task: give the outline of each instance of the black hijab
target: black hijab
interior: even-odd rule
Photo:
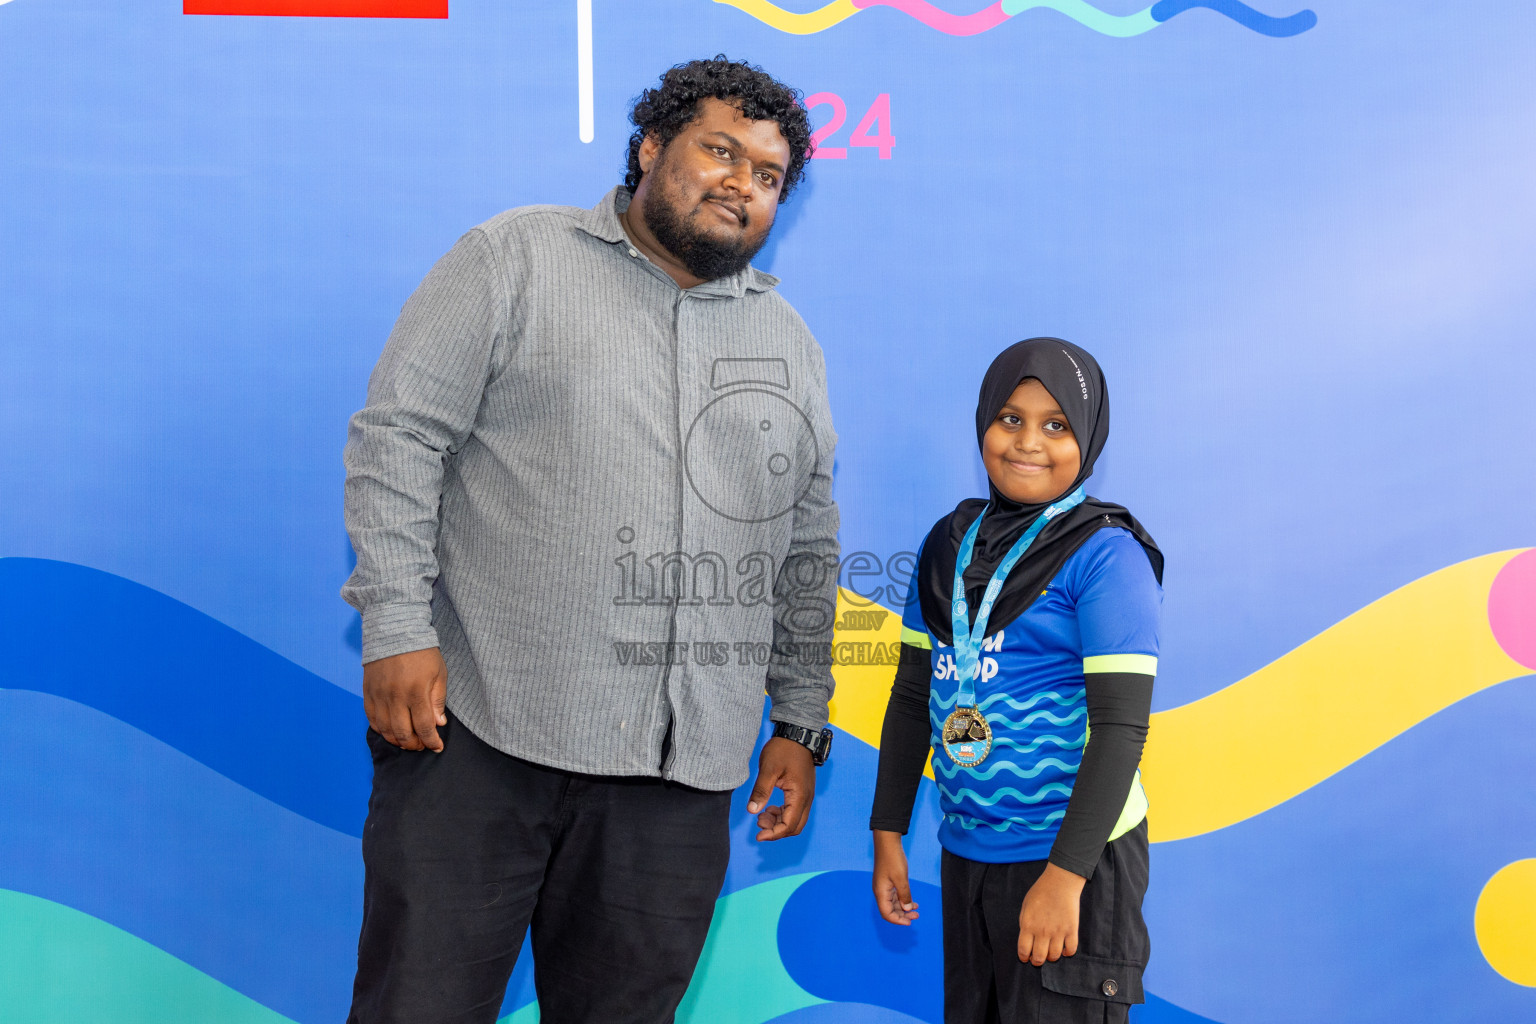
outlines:
[[[1077,476],[1059,497],[1069,494],[1088,479],[1109,435],[1109,406],[1105,379],[1094,357],[1074,344],[1054,338],[1032,338],[1008,347],[993,361],[982,382],[976,413],[977,446],[1014,390],[1027,378],[1037,378],[1060,406],[1079,444],[1081,463]],[[972,615],[993,572],[1015,542],[1051,503],[1023,504],[1005,497],[989,480],[990,499],[967,499],[935,524],[924,543],[917,571],[918,594],[924,619],[934,636],[946,645],[952,643],[951,594],[959,544],[976,517],[986,510],[964,580]],[[1160,583],[1164,559],[1152,538],[1125,508],[1090,497],[1048,524],[1008,576],[992,610],[987,629],[992,635],[1023,614],[1071,556],[1099,529],[1116,526],[1129,530],[1144,547]]]

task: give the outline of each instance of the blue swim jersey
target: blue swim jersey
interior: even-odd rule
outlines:
[[[913,582],[903,614],[902,642],[931,649],[932,672],[929,705],[933,762],[943,815],[938,839],[951,853],[980,862],[1013,863],[1047,859],[1065,813],[1089,734],[1083,674],[1087,671],[1155,674],[1162,593],[1145,550],[1129,531],[1118,528],[1099,529],[1073,554],[1024,613],[984,640],[976,691],[977,706],[992,727],[994,742],[988,758],[973,768],[960,767],[945,753],[941,740],[943,722],[956,706],[958,686],[953,647],[939,644],[924,621]],[[1147,805],[1138,770],[1111,839],[1130,831],[1146,816]]]

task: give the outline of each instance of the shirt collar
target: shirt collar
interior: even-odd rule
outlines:
[[[631,192],[621,185],[615,187],[592,209],[583,213],[578,219],[578,225],[590,235],[609,243],[629,245],[629,240],[618,215],[630,205]],[[693,295],[741,298],[747,291],[764,292],[771,290],[780,282],[778,278],[750,266],[728,277],[705,282],[689,290]]]

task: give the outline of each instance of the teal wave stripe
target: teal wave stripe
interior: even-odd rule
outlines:
[[[1057,727],[1071,724],[1087,716],[1087,708],[1083,706],[1066,716],[1058,716],[1047,710],[1040,710],[1027,715],[1021,719],[1012,719],[1000,714],[989,716],[989,721],[1016,729],[1026,728],[1037,722],[1046,721]]]
[[[940,783],[937,788],[949,799],[957,803],[968,796],[975,805],[986,807],[994,806],[1005,799],[1014,799],[1021,803],[1030,804],[1039,803],[1054,792],[1070,796],[1072,788],[1064,783],[1057,782],[1047,784],[1031,794],[1027,794],[1020,790],[1012,787],[1002,787],[988,797],[973,789],[965,787],[952,791]]]
[[[12,890],[0,889],[0,1020],[40,1024],[295,1024],[291,1019],[269,1009],[158,948],[106,922],[52,901]]]
[[[1017,750],[1022,754],[1031,753],[1042,748],[1045,744],[1050,744],[1064,750],[1082,749],[1086,744],[1086,735],[1071,740],[1052,734],[1047,734],[1035,738],[1027,743],[1021,743],[1009,737],[998,737],[994,739],[994,745],[1001,747],[1007,747]]]
[[[1003,12],[1010,17],[1031,9],[1042,8],[1056,11],[1103,35],[1119,38],[1135,37],[1159,26],[1160,21],[1154,18],[1150,7],[1134,14],[1121,16],[1105,12],[1082,0],[1003,0],[1001,7]]]
[[[727,895],[717,902],[714,918],[694,978],[676,1013],[676,1024],[760,1024],[806,1008],[827,1003],[796,984],[778,954],[778,926],[783,909],[799,886],[823,872],[809,872],[768,881]],[[529,1004],[502,1018],[497,1024],[538,1024],[538,1004]]]
[[[296,1024],[291,1018],[273,1011],[128,932],[77,910],[25,893],[0,888],[0,1020],[40,1024]],[[758,1024],[826,1001],[806,992],[791,977],[779,958],[777,936],[782,909],[796,890],[819,871],[767,881],[720,898],[695,978],[675,1018],[681,1024]],[[538,1024],[538,1005],[531,1003],[502,1018],[500,1024]]]
[[[1036,762],[1036,767],[1027,771],[1014,762],[1006,760],[997,760],[984,769],[973,768],[968,769],[958,765],[948,764],[940,759],[935,759],[936,771],[946,779],[953,779],[964,771],[967,778],[983,781],[989,781],[1001,772],[1006,771],[1022,779],[1030,779],[1036,777],[1050,767],[1054,767],[1068,774],[1078,773],[1078,766],[1068,764],[1054,757],[1045,757]]]
[[[1026,712],[1043,702],[1048,700],[1062,707],[1071,706],[1084,697],[1085,690],[1081,687],[1065,695],[1055,691],[1045,691],[1024,702],[1017,701],[1008,693],[995,693],[977,703],[977,709],[983,711],[996,704],[1001,703],[1018,712]],[[932,702],[942,709],[951,709],[960,697],[958,690],[946,700],[941,699]]]
[[[946,820],[953,821],[967,831],[982,827],[1001,832],[1015,825],[1021,825],[1034,831],[1042,831],[1065,817],[1065,809],[1052,812],[1037,822],[1021,816],[1011,817],[998,822],[989,822],[958,814],[949,814],[945,816]]]
[[[538,1024],[541,1016],[536,1002],[525,1005],[512,1013],[500,1018],[497,1024]]]
[[[1076,711],[1064,717],[1058,716],[1047,710],[1034,712],[1020,719],[1012,719],[1000,714],[988,715],[989,722],[1015,729],[1022,729],[1040,721],[1047,721],[1058,727],[1068,725],[1087,716],[1087,707],[1079,707]],[[930,710],[930,720],[938,730],[942,728],[943,720]]]
[[[1009,693],[996,693],[979,702],[978,708],[983,711],[999,702],[1018,712],[1028,712],[1038,705],[1048,700],[1062,707],[1072,706],[1085,697],[1085,689],[1080,687],[1066,694],[1055,691],[1045,691],[1024,702],[1016,701]]]
[[[790,975],[778,955],[778,927],[782,910],[799,886],[822,872],[811,872],[772,880],[731,893],[719,900],[695,977],[680,1005],[676,1018],[678,1024],[758,1024],[788,1013],[825,1002],[802,988]]]

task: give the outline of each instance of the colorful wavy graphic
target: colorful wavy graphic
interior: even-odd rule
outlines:
[[[360,739],[366,727],[358,698],[324,681],[258,643],[189,606],[129,580],[70,563],[10,557],[0,561],[0,588],[7,619],[0,627],[0,648],[8,651],[8,686],[55,694],[94,707],[165,742],[244,787],[319,824],[360,837],[372,765],[357,743],[315,743],[313,737],[345,734]]]
[[[14,890],[0,889],[0,990],[6,993],[5,1018],[35,1024],[75,1024],[92,1020],[216,1022],[220,1024],[294,1024],[293,1019],[278,1013],[152,944],[102,920],[56,902]],[[760,1024],[826,1001],[802,989],[774,953],[785,905],[810,874],[770,881],[721,898],[702,958],[708,969],[701,971],[679,1010],[679,1019],[714,1024]],[[504,1016],[505,1024],[530,1024],[538,1018],[535,1004]],[[744,990],[753,992],[750,1001],[740,998]],[[348,971],[336,976],[344,984]]]
[[[0,563],[0,648],[7,652],[0,720],[10,724],[9,748],[28,752],[0,762],[0,984],[26,994],[27,1020],[157,1019],[146,1004],[189,1008],[182,1018],[306,1024],[345,1016],[362,876],[356,841],[368,787],[360,701],[200,613],[143,586],[84,567],[37,559],[2,559]],[[1158,841],[1230,830],[1298,797],[1403,732],[1423,733],[1469,695],[1536,669],[1536,550],[1488,555],[1431,574],[1380,599],[1262,669],[1201,701],[1157,715],[1145,765]],[[734,808],[732,865],[700,974],[680,1021],[902,1024],[940,1020],[938,931],[885,929],[867,904],[867,836],[846,826],[865,815],[891,666],[839,665],[834,723],[871,745],[845,743],[823,778],[807,842],[795,847],[758,847],[743,807]],[[1529,860],[1479,869],[1475,935],[1488,962],[1509,980],[1529,985],[1536,968],[1521,922],[1536,890]],[[910,839],[914,881],[937,906],[936,792],[926,781]],[[523,957],[503,1008],[508,1024],[535,1022],[530,958]],[[272,698],[314,711],[292,743],[269,735]],[[1156,999],[1136,1017],[1141,1023],[1203,1020]],[[893,615],[878,630],[840,633],[836,642],[891,641],[900,631]],[[804,904],[817,907],[823,938],[807,942],[798,928]],[[1324,696],[1337,722],[1293,710],[1319,706]],[[26,742],[39,722],[48,742]],[[1183,868],[1165,860],[1171,885]]]
[[[1519,662],[1501,643],[1522,641],[1536,621],[1536,601],[1513,611],[1502,606],[1523,598],[1536,571],[1532,552],[1506,551],[1461,562],[1414,581],[1376,601],[1249,676],[1198,701],[1155,715],[1142,768],[1149,801],[1158,809],[1151,820],[1153,841],[1182,839],[1219,829],[1262,813],[1312,787],[1444,709],[1478,691],[1530,673],[1536,664]],[[1525,620],[1524,631],[1495,632],[1497,616]]]
[[[1516,550],[1482,556],[1435,572],[1383,597],[1247,677],[1199,701],[1154,715],[1143,765],[1145,783],[1156,812],[1152,819],[1153,841],[1164,842],[1213,831],[1257,815],[1310,788],[1429,717],[1473,693],[1536,670],[1536,551]],[[877,746],[891,669],[877,666],[838,666],[834,723]],[[900,627],[893,613],[870,639],[883,643],[899,642]],[[861,597],[842,592],[838,611],[870,607]],[[1307,709],[1328,706],[1328,715],[1308,714]]]
[[[284,1016],[303,1022],[345,1019],[349,993],[345,980],[354,966],[362,875],[358,839],[324,827],[244,787],[148,734],[84,704],[45,693],[0,689],[0,716],[44,739],[6,738],[26,755],[0,757],[0,887],[52,900],[123,930]],[[340,738],[316,732],[317,743]],[[259,748],[246,747],[251,759],[260,758]]]
[[[1204,8],[1221,14],[1255,33],[1278,38],[1293,36],[1314,28],[1318,17],[1309,9],[1284,17],[1271,17],[1237,0],[1161,0],[1132,15],[1112,15],[1082,0],[998,0],[986,8],[964,15],[952,14],[925,0],[835,0],[814,11],[801,13],[787,11],[766,0],[714,0],[733,6],[775,29],[792,34],[813,34],[826,30],[869,8],[891,7],[940,32],[957,37],[983,33],[1026,11],[1041,8],[1055,11],[1100,34],[1120,38],[1138,36],[1193,8]]]

